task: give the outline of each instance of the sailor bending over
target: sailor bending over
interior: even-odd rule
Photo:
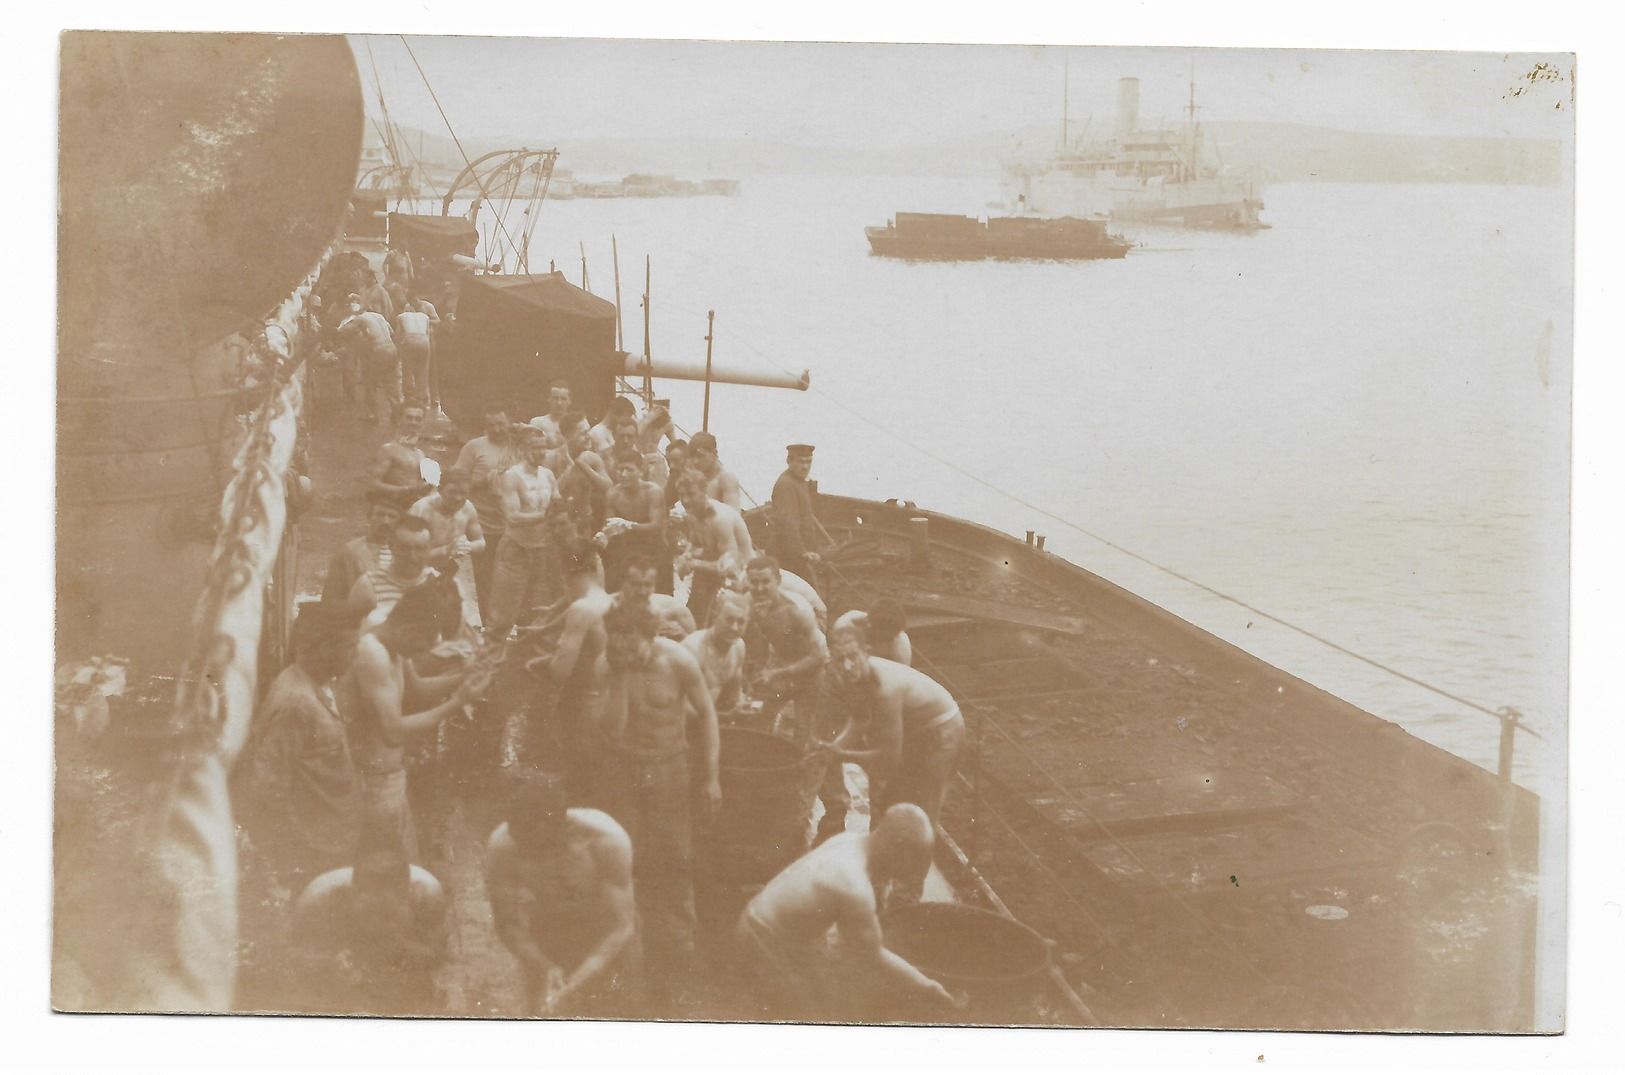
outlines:
[[[506,821],[495,829],[487,844],[486,883],[497,934],[521,964],[532,1014],[636,1017],[636,1010],[624,1008],[636,990],[639,956],[632,882],[632,843],[616,820],[595,809],[567,808],[563,781],[551,774],[527,773],[517,777]]]
[[[918,807],[901,803],[886,811],[871,833],[845,833],[822,844],[775,876],[746,906],[736,930],[742,967],[756,987],[761,1016],[773,1019],[836,1019],[850,1014],[840,1003],[863,993],[865,971],[879,977],[893,994],[899,989],[933,998],[946,1007],[961,1004],[939,983],[884,946],[878,914],[888,890],[917,900],[932,859],[932,823]],[[838,950],[830,945],[831,926],[839,938]]]
[[[870,776],[871,812],[882,811],[889,803],[906,802],[918,804],[939,827],[940,813],[966,733],[965,721],[951,693],[927,675],[910,667],[871,655],[863,632],[854,626],[833,629],[828,680],[834,699],[849,713],[846,728],[833,740],[837,758],[861,765]]]

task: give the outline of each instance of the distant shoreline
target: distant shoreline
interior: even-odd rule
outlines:
[[[818,145],[749,138],[633,138],[473,140],[464,143],[468,153],[480,153],[515,145],[558,145],[560,167],[581,178],[653,173],[694,180],[772,175],[909,175],[947,177],[998,176],[1005,161],[1041,159],[1055,149],[1055,130],[1045,127],[876,148]],[[1217,121],[1203,125],[1205,140],[1226,165],[1262,167],[1269,182],[1448,183],[1555,186],[1567,172],[1561,140],[1545,139],[1381,134],[1293,124]],[[406,144],[421,145],[425,163],[455,172],[463,168],[462,156],[448,138],[403,127]]]

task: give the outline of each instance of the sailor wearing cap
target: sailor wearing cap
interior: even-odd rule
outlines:
[[[818,571],[820,560],[819,549],[825,546],[824,536],[815,517],[816,483],[808,478],[815,446],[803,443],[787,444],[787,468],[775,482],[772,495],[772,526],[771,547],[773,554],[785,568],[807,580],[816,589],[822,589]]]

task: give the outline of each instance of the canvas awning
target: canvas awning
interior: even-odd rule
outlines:
[[[389,245],[425,257],[448,257],[454,254],[474,255],[479,236],[477,229],[468,219],[458,216],[418,215],[393,212],[388,216],[389,234]]]
[[[479,415],[472,412],[489,401],[501,401],[512,409],[511,417],[522,420],[548,411],[548,383],[561,377],[572,382],[576,406],[592,415],[601,414],[613,394],[616,365],[614,304],[570,284],[561,273],[529,275],[466,275],[461,281],[454,352],[442,368],[448,413],[455,419],[478,423]]]

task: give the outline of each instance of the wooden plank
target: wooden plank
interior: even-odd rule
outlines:
[[[1048,752],[1045,757],[1046,770],[1055,783],[1035,776],[1029,783],[1035,789],[1054,789],[1057,782],[1067,788],[1113,782],[1148,781],[1180,773],[1209,772],[1214,768],[1215,749],[1211,745],[1176,734],[1100,740],[1086,750],[1070,749],[1062,757]],[[1000,716],[1006,727],[1012,727],[1009,719]],[[998,749],[991,745],[983,749]]]
[[[974,622],[963,617],[950,614],[923,613],[910,616],[908,622],[908,631],[912,640],[924,633],[935,633],[965,626]]]
[[[1289,810],[1299,802],[1295,794],[1266,776],[1246,770],[1197,770],[1144,780],[1090,784],[1069,788],[1069,794],[1046,795],[1028,800],[1045,817],[1083,839],[1108,830],[1118,835],[1175,829],[1188,831],[1221,827]]]
[[[953,594],[909,590],[898,594],[897,599],[910,609],[953,614],[1072,635],[1087,634],[1087,621],[1083,618],[1017,604]]]

